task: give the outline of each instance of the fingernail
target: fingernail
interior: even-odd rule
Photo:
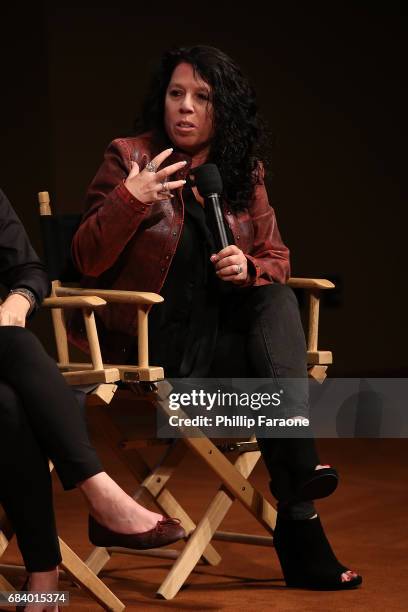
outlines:
[[[172,152],[173,150],[172,146],[171,148],[167,149]]]
[[[185,160],[183,160],[183,164],[186,165],[187,163],[187,161]]]
[[[184,185],[187,181],[185,180],[183,180]]]
[[[217,261],[217,257],[216,255],[212,255],[210,258],[211,261],[213,262]]]

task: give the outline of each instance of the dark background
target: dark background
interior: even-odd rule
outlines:
[[[225,9],[203,5],[182,6],[181,14],[163,15],[158,6],[153,15],[140,15],[135,4],[123,2],[106,7],[101,3],[82,9],[41,3],[30,9],[3,10],[1,21],[1,122],[2,152],[0,184],[20,215],[37,250],[41,253],[37,212],[37,191],[48,190],[58,211],[81,211],[86,188],[100,163],[105,147],[114,137],[128,135],[145,90],[153,63],[171,45],[203,43],[221,47],[242,66],[256,88],[259,104],[274,133],[274,155],[268,171],[268,186],[283,238],[292,251],[292,276],[324,276],[337,282],[337,291],[327,298],[321,321],[321,349],[333,350],[335,362],[331,375],[404,375],[408,374],[405,305],[406,218],[406,185],[402,175],[406,157],[405,116],[407,111],[406,78],[406,25],[399,4],[383,3],[381,8],[334,3],[318,8],[301,3],[286,3],[285,11],[271,7],[268,17],[258,3],[241,11],[236,5]],[[49,349],[52,345],[48,314],[42,311],[33,326]]]

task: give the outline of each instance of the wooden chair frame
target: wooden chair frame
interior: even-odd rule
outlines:
[[[204,437],[186,437],[176,440],[166,449],[156,467],[151,471],[140,452],[141,440],[127,440],[110,418],[106,408],[115,391],[113,382],[102,378],[101,370],[105,370],[100,353],[93,318],[89,317],[86,329],[91,340],[91,363],[74,363],[70,361],[63,310],[56,308],[53,314],[59,365],[69,384],[100,383],[95,392],[99,406],[98,420],[101,431],[116,454],[126,465],[140,485],[134,496],[142,504],[154,502],[162,513],[180,518],[188,536],[187,543],[181,552],[169,549],[138,551],[110,548],[95,548],[85,563],[94,574],[98,574],[113,554],[117,552],[174,559],[175,563],[156,593],[167,600],[174,597],[199,561],[215,566],[222,560],[212,543],[213,539],[265,546],[273,546],[272,535],[276,520],[276,512],[272,506],[247,480],[260,457],[255,438],[231,445],[231,449],[239,452],[238,458],[232,464],[211,439]],[[167,412],[168,383],[164,379],[163,368],[149,365],[148,342],[148,315],[152,306],[163,301],[160,295],[144,292],[86,289],[62,286],[58,281],[53,281],[52,295],[56,298],[94,297],[112,303],[132,303],[137,310],[138,326],[138,364],[133,366],[116,364],[105,369],[118,371],[121,382],[138,383],[143,397]],[[212,469],[222,483],[197,526],[166,486],[188,449],[192,450]],[[308,374],[320,382],[324,381],[328,365],[332,363],[332,352],[318,349],[319,308],[321,292],[335,287],[329,280],[291,278],[288,283],[292,288],[307,290],[309,309],[307,347]],[[240,501],[266,530],[270,536],[259,536],[221,531],[218,528],[235,499]],[[48,192],[43,192],[39,194],[40,214],[51,215]],[[119,394],[136,400],[138,396],[126,389]]]

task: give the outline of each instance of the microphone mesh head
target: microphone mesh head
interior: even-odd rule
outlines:
[[[213,193],[221,194],[223,189],[222,179],[216,164],[208,163],[193,169],[192,173],[194,176],[195,184],[201,197],[206,197]]]

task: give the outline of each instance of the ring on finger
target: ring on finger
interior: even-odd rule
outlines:
[[[242,266],[240,265],[236,265],[236,275],[238,275],[242,273]]]
[[[154,173],[156,173],[157,169],[157,166],[155,162],[153,161],[149,161],[146,165],[145,167],[147,171]]]
[[[168,182],[168,177],[167,177],[162,181],[161,186],[162,184],[162,190],[163,192],[167,192],[168,190],[168,186],[169,180]]]

